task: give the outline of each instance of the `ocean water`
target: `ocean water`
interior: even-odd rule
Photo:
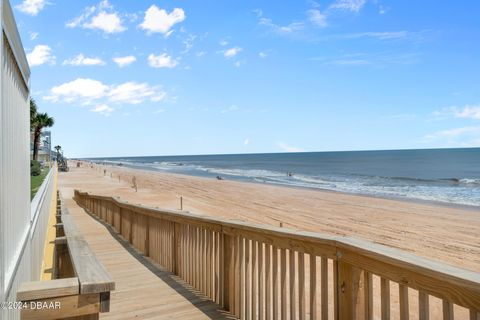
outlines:
[[[112,158],[96,158],[88,159],[99,163],[120,164],[127,166],[151,170],[214,178],[220,176],[224,179],[235,180],[328,190],[393,198],[401,198],[425,200],[467,205],[480,206],[480,148],[469,148],[467,149],[443,149],[375,151],[329,152],[221,155],[181,156],[120,157]]]

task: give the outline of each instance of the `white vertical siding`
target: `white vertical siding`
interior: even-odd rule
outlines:
[[[30,239],[31,259],[30,264],[31,268],[31,280],[39,280],[41,276],[42,267],[46,237],[49,219],[49,215],[53,197],[56,191],[54,188],[54,172],[56,168],[55,166],[49,173],[32,201],[31,211],[32,221],[30,233]]]
[[[0,61],[1,65],[0,90],[0,275],[0,301],[15,301],[16,290],[21,282],[31,280],[31,267],[30,228],[30,176],[29,153],[29,90],[28,85],[30,72],[23,48],[13,16],[11,8],[7,0],[0,0],[1,40]],[[4,312],[0,314],[0,319],[18,319],[18,312]]]
[[[4,253],[3,232],[4,228],[3,209],[2,201],[4,191],[3,180],[3,172],[2,167],[4,166],[0,163],[0,302],[5,301],[4,274]],[[3,41],[3,0],[0,0],[0,28],[1,32],[0,53],[0,62],[3,61]],[[0,125],[1,126],[3,119],[2,111],[3,109],[3,94],[2,90],[3,84],[2,77],[3,79],[3,68],[0,64]],[[0,146],[0,162],[2,161],[3,147]],[[0,143],[3,136],[3,131],[0,127]],[[0,310],[0,317],[3,318],[3,312],[4,311]]]
[[[1,128],[2,132],[1,141],[1,171],[2,191],[1,202],[4,227],[3,233],[5,278],[7,282],[12,276],[17,262],[23,250],[23,246],[29,234],[30,210],[29,187],[30,183],[29,148],[29,118],[28,91],[22,79],[10,46],[7,40],[3,36],[2,69],[2,113]],[[8,283],[4,286],[8,289]]]

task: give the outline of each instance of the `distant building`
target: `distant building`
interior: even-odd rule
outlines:
[[[52,161],[52,154],[56,156],[56,152],[52,150],[51,135],[51,131],[42,131],[41,134],[39,143],[38,156],[38,160],[41,161]],[[33,159],[33,133],[31,133],[30,146],[30,158]]]

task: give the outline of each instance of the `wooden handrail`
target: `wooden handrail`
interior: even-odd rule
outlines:
[[[67,208],[61,204],[59,193],[57,205],[57,222],[54,226],[57,232],[57,236],[55,240],[54,265],[54,280],[22,283],[17,293],[17,299],[23,302],[25,307],[21,311],[21,320],[34,319],[61,319],[73,317],[85,317],[89,319],[98,318],[98,313],[109,312],[110,298],[110,291],[115,290],[115,284],[103,266],[98,260],[92,251],[70,215]]]
[[[328,315],[327,303],[333,300],[335,315],[337,319],[371,319],[373,302],[373,276],[381,279],[380,294],[382,318],[388,320],[391,304],[390,282],[397,283],[401,319],[408,319],[409,301],[409,289],[418,290],[420,319],[423,310],[428,310],[428,295],[443,299],[444,316],[451,314],[453,320],[453,303],[468,309],[471,318],[479,317],[480,303],[480,273],[474,272],[424,258],[389,247],[350,237],[339,237],[313,232],[291,230],[246,222],[207,217],[181,211],[167,210],[132,204],[117,198],[90,194],[75,190],[75,199],[79,205],[114,227],[124,238],[145,254],[182,278],[235,315],[241,318],[268,318],[277,313],[303,319],[308,315],[313,319],[317,317],[317,309],[321,309],[322,320]],[[333,294],[328,295],[328,265],[333,267]],[[310,283],[306,283],[304,274],[310,274]],[[317,281],[321,281],[321,291],[317,291]],[[321,301],[316,299],[317,295],[321,296]],[[307,301],[305,291],[309,297]]]

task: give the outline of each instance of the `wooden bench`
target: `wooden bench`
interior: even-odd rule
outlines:
[[[22,283],[17,292],[17,300],[22,301],[21,320],[75,319],[98,319],[100,313],[109,311],[110,301],[110,291],[115,290],[115,284],[103,266],[97,259],[75,224],[66,207],[57,205],[57,223],[55,227],[57,231],[57,237],[55,241],[54,264],[54,280]]]

